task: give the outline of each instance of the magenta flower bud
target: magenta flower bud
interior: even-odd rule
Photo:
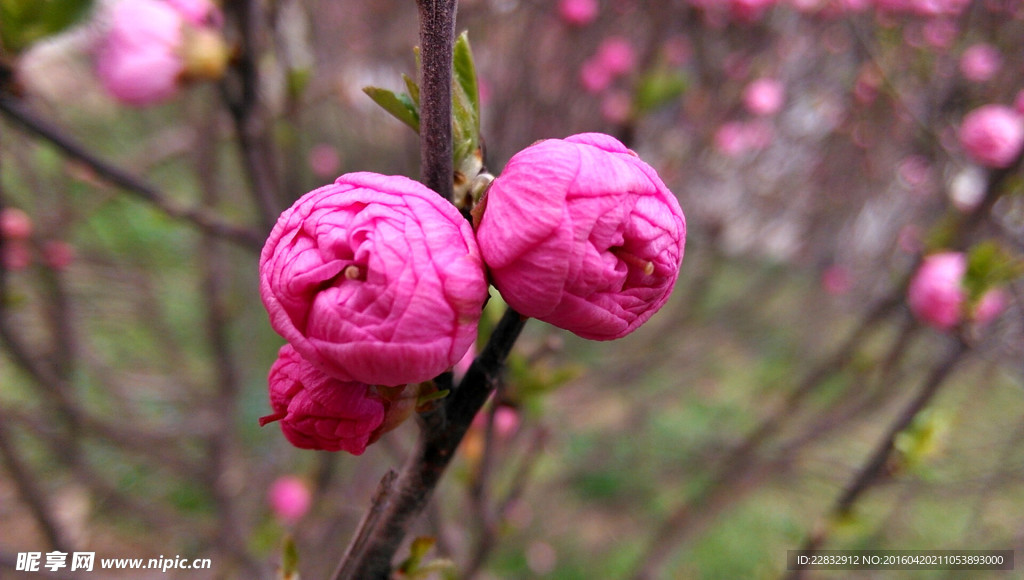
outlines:
[[[0,210],[0,235],[7,240],[25,240],[30,237],[33,229],[33,224],[29,215],[21,209],[13,207],[7,207]]]
[[[99,44],[96,55],[96,71],[103,86],[114,98],[129,105],[142,106],[158,103],[174,96],[181,82],[187,78],[217,78],[223,71],[228,57],[227,49],[215,28],[220,26],[220,13],[210,0],[121,0],[112,7],[109,26]]]
[[[267,500],[274,515],[284,523],[293,524],[303,517],[311,505],[311,494],[308,484],[302,478],[292,475],[278,477],[272,484],[267,493]]]
[[[179,51],[183,36],[183,18],[175,8],[160,0],[123,0],[112,6],[110,27],[100,45],[96,58],[97,73],[104,87],[116,98],[124,103],[141,106],[163,101],[174,95],[178,86],[178,80],[185,67]]]
[[[260,258],[261,295],[272,325],[310,363],[337,379],[394,387],[429,380],[456,364],[473,342],[488,289],[482,262],[471,226],[451,204],[421,184],[404,177],[362,173],[342,175],[335,182],[304,195],[280,216],[266,243]]]
[[[523,315],[534,317],[590,339],[606,340],[624,337],[645,322],[665,303],[677,279],[684,251],[685,219],[677,201],[653,169],[613,137],[592,133],[538,142],[515,155],[491,185],[477,230],[480,250],[491,271],[493,282],[507,303]]]
[[[915,316],[924,323],[940,330],[949,330],[960,322],[966,293],[962,287],[962,280],[967,268],[967,262],[964,254],[957,252],[946,252],[926,256],[912,279],[908,288],[908,305]]]
[[[586,26],[593,22],[597,17],[599,7],[596,0],[560,0],[558,7],[558,13],[563,22],[571,26]]]
[[[298,448],[333,451],[344,450],[355,455],[361,455],[385,419],[385,404],[371,386],[362,383],[342,381],[326,375],[300,356],[290,344],[280,348],[278,358],[271,367],[268,378],[272,414],[260,419],[261,426],[279,420],[284,436]]]
[[[999,51],[995,46],[985,43],[980,43],[968,47],[963,53],[959,63],[960,69],[965,78],[973,82],[984,82],[993,78],[998,72],[1002,65],[1002,57]]]
[[[636,57],[634,48],[630,41],[624,37],[614,36],[605,39],[599,47],[594,57],[613,77],[627,74],[633,71],[636,66]]]
[[[769,78],[760,78],[750,83],[744,91],[743,100],[745,108],[754,115],[769,116],[773,115],[781,110],[785,97],[785,88],[780,81]]]
[[[969,156],[980,164],[994,168],[1006,168],[1015,161],[1024,145],[1024,118],[1012,108],[1000,105],[985,105],[967,114],[964,118],[959,131],[959,137],[961,145]]]

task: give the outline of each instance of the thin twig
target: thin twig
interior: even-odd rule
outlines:
[[[100,178],[150,203],[171,217],[187,221],[201,230],[215,236],[233,241],[244,247],[258,251],[262,248],[263,240],[261,235],[247,228],[236,226],[223,221],[221,217],[210,213],[201,208],[189,208],[183,206],[140,178],[98,157],[54,125],[41,118],[21,101],[6,94],[0,93],[0,111],[26,131],[51,143],[67,156],[87,166]]]

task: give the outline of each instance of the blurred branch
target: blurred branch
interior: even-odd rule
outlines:
[[[259,96],[259,72],[256,60],[256,46],[260,32],[259,2],[255,0],[227,0],[224,5],[224,11],[229,20],[235,22],[239,36],[237,55],[232,64],[234,75],[228,74],[221,85],[224,100],[232,116],[244,167],[248,176],[264,230],[269,232],[283,208],[279,190],[273,143],[267,129],[267,120],[262,109]]]
[[[967,343],[958,338],[927,378],[917,394],[901,412],[860,469],[850,481],[829,512],[828,520],[833,521],[850,513],[860,497],[883,476],[897,436],[907,428],[924,408],[932,401],[963,356],[969,349]],[[817,549],[827,541],[830,527],[826,524],[817,532],[809,536],[801,550],[801,554],[805,555]],[[786,577],[790,580],[796,580],[803,578],[805,570],[801,569],[792,570]]]
[[[152,204],[171,217],[185,220],[209,234],[232,241],[257,252],[262,248],[262,236],[252,230],[226,223],[218,216],[201,209],[184,207],[141,179],[99,158],[82,145],[65,134],[61,129],[39,117],[21,101],[7,94],[0,93],[0,111],[25,130],[51,143],[67,156],[89,167],[98,177],[139,197]]]

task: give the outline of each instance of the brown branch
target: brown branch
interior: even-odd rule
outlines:
[[[380,516],[354,538],[362,545],[362,549],[349,549],[346,558],[332,577],[336,580],[385,580],[389,577],[393,558],[410,527],[425,507],[474,417],[493,390],[504,362],[527,320],[509,308],[498,324],[480,355],[476,358],[460,384],[438,409],[421,415],[421,432],[415,448],[387,496],[373,505],[381,511]]]
[[[64,133],[61,129],[39,117],[21,101],[7,94],[0,93],[0,111],[24,130],[51,143],[65,155],[87,166],[100,178],[148,202],[173,218],[185,220],[201,230],[215,236],[226,239],[250,249],[260,251],[264,242],[261,235],[247,228],[236,226],[223,221],[221,217],[210,213],[200,208],[189,208],[183,206],[140,178],[96,156],[80,143]]]
[[[421,149],[421,182],[449,201],[453,199],[453,157],[451,101],[452,59],[455,36],[457,0],[417,0],[420,21],[421,69],[420,83],[421,87],[420,129]]]

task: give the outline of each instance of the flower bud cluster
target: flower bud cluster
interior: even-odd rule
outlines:
[[[278,218],[260,257],[260,291],[273,328],[287,340],[269,374],[272,413],[261,422],[280,421],[285,435],[296,447],[362,453],[366,446],[414,412],[421,384],[465,361],[475,339],[490,280],[513,309],[590,339],[609,340],[629,335],[664,305],[677,279],[684,249],[685,221],[678,202],[653,169],[618,141],[601,133],[541,141],[514,155],[474,212],[476,232],[451,203],[417,182],[402,177],[353,172],[307,194]]]
[[[986,291],[974,305],[970,304],[964,282],[968,267],[967,258],[962,252],[942,252],[926,256],[909,284],[908,291],[908,305],[913,314],[922,322],[937,329],[945,331],[951,330],[967,319],[982,325],[992,320],[1000,314],[1006,305],[1006,297],[1002,290],[996,288]]]

